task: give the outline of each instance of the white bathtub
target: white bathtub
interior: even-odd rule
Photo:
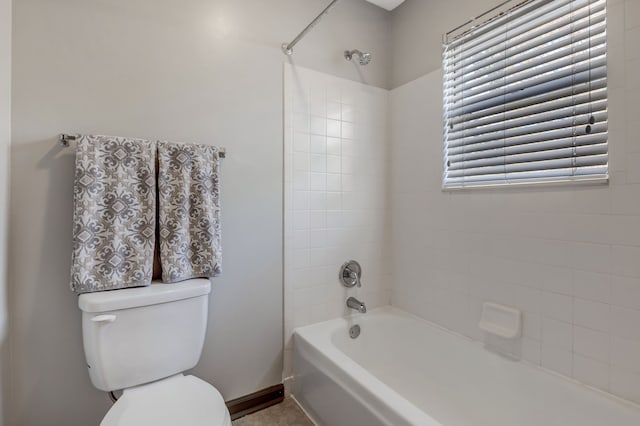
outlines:
[[[640,426],[640,407],[586,387],[527,364],[514,361],[489,351],[480,344],[448,332],[394,308],[385,307],[351,318],[342,318],[297,329],[294,335],[294,376],[293,395],[317,424],[330,426],[391,425],[498,426]],[[361,326],[361,335],[356,339],[349,338],[348,329],[353,323]]]

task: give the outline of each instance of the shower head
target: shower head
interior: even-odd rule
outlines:
[[[364,66],[368,65],[371,61],[372,57],[371,53],[365,52],[361,52],[360,50],[354,49],[355,50],[348,51],[348,50],[344,52],[344,56],[346,60],[351,61],[354,55],[356,55],[359,57],[358,61],[360,65]]]

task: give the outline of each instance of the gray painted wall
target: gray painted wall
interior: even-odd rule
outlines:
[[[501,0],[407,0],[391,13],[391,34],[392,46],[390,56],[390,85],[392,89],[416,79],[441,67],[442,35],[480,14],[499,4]]]
[[[6,316],[6,278],[7,238],[8,201],[10,141],[11,127],[11,8],[12,4],[11,0],[0,0],[0,365],[5,365]],[[0,426],[4,425],[3,420],[4,407],[2,395],[4,395],[2,370],[0,370]]]
[[[207,338],[203,355],[195,374],[216,385],[228,400],[280,382],[282,371],[282,63],[286,61],[279,44],[292,38],[326,5],[326,0],[184,0],[21,0],[14,5],[11,176],[9,316],[10,361],[8,367],[11,383],[7,405],[11,410],[7,425],[96,425],[110,406],[107,396],[91,387],[83,358],[80,315],[75,296],[68,289],[74,151],[56,147],[56,135],[61,132],[99,133],[217,144],[227,147],[228,155],[223,164],[223,218],[224,274],[213,282]],[[361,0],[343,2],[295,48],[295,64],[386,88],[388,79],[389,14]],[[342,51],[348,48],[371,50],[375,60],[363,70],[343,60]]]

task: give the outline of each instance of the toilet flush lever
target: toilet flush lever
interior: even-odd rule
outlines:
[[[91,321],[98,323],[110,323],[115,321],[116,319],[116,315],[110,314],[104,314],[106,315],[101,315],[95,316],[91,318]]]

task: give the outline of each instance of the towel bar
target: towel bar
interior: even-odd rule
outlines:
[[[79,134],[67,134],[61,133],[58,138],[58,142],[61,146],[66,147],[64,148],[69,147],[71,141],[73,141],[77,140],[80,136]],[[219,151],[219,157],[222,158],[226,158],[226,149],[224,148],[220,148]]]

